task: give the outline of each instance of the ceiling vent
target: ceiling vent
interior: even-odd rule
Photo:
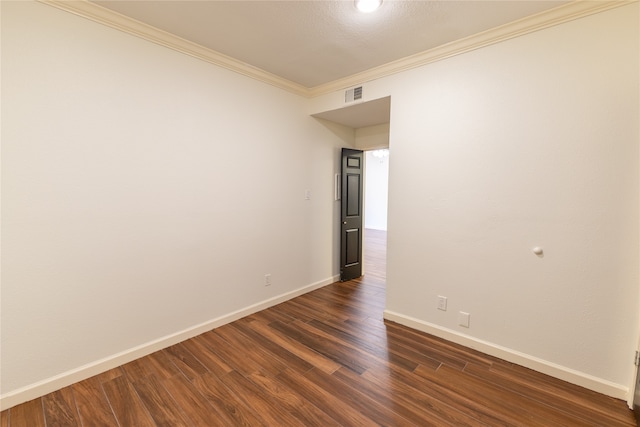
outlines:
[[[362,98],[362,86],[351,89],[345,91],[345,103],[353,102],[357,100],[361,100]]]

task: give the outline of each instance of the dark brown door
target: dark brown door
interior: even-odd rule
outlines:
[[[364,160],[363,151],[343,148],[342,153],[342,175],[341,204],[341,245],[340,258],[341,278],[342,282],[362,276],[362,245],[363,185],[364,173],[363,175]]]

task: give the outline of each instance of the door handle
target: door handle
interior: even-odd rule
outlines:
[[[346,225],[347,223],[347,221],[344,221],[343,224]]]

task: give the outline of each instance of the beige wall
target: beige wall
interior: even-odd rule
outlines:
[[[363,85],[369,99],[391,96],[387,317],[615,396],[626,398],[631,379],[639,319],[638,168],[639,126],[638,3],[536,32]],[[342,101],[336,92],[313,100],[311,110],[337,109]],[[471,328],[458,326],[458,311],[471,313]],[[448,311],[436,309],[438,294],[448,297]],[[544,249],[544,258],[537,257],[531,250],[538,245]]]
[[[333,201],[333,176],[338,170],[339,146],[353,146],[364,135],[314,120],[302,112],[341,108],[342,92],[308,100],[38,3],[2,2],[2,212],[1,391],[3,404],[64,384],[328,281],[337,273],[337,203]],[[391,95],[388,279],[388,299],[386,316],[621,398],[628,391],[638,330],[639,210],[638,4],[632,4],[364,84],[369,100]],[[457,311],[471,312],[471,328],[457,326]],[[437,295],[449,297],[449,311],[436,310]],[[533,246],[544,247],[544,259],[530,252]],[[272,286],[264,287],[264,273],[272,273]],[[304,190],[311,189],[312,200],[304,201]]]
[[[339,208],[334,199],[333,176],[339,169],[340,147],[353,144],[353,135],[335,133],[305,114],[306,99],[36,2],[2,2],[2,223],[1,390],[4,404],[11,404],[13,395],[30,396],[134,357],[316,285],[331,282],[338,273],[335,218]],[[272,286],[264,287],[264,274],[272,274]],[[311,190],[312,198],[305,201],[305,189]]]

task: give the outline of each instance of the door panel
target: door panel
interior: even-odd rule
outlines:
[[[341,246],[340,257],[341,281],[350,280],[362,276],[362,218],[363,196],[363,173],[364,159],[363,152],[359,150],[342,149],[342,177],[341,212]]]
[[[360,180],[360,175],[354,174],[347,174],[347,211],[346,215],[350,217],[360,216],[360,187],[361,189]]]
[[[359,246],[361,241],[360,236],[359,230],[355,229],[346,231],[346,265],[349,266],[356,264],[359,260]]]

